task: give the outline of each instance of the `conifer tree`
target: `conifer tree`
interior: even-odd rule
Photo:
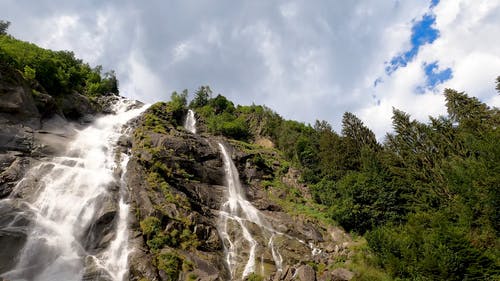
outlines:
[[[5,35],[7,34],[7,30],[10,25],[10,22],[8,21],[0,20],[0,35]]]

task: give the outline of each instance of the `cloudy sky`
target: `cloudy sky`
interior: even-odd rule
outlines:
[[[0,19],[12,21],[9,33],[20,39],[33,42],[47,48],[71,50],[79,57],[93,65],[102,64],[105,70],[114,69],[118,75],[122,95],[148,102],[169,99],[171,91],[187,89],[192,93],[201,85],[210,85],[214,92],[222,94],[239,104],[265,104],[287,118],[312,123],[317,119],[329,121],[337,131],[341,124],[341,116],[346,110],[355,113],[381,138],[391,129],[392,106],[407,112],[417,119],[427,121],[427,116],[445,114],[443,89],[449,87],[468,93],[491,105],[500,106],[500,97],[495,90],[495,78],[500,75],[500,0],[438,0],[276,1],[193,0],[165,1],[156,0],[140,1],[0,0]]]

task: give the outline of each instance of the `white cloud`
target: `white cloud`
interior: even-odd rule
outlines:
[[[381,137],[391,126],[392,106],[408,112],[418,119],[426,120],[428,115],[444,114],[444,104],[441,92],[445,86],[467,91],[485,100],[498,104],[499,100],[494,90],[493,80],[500,72],[500,18],[500,3],[493,1],[442,0],[433,10],[441,36],[431,44],[422,46],[415,60],[388,76],[384,73],[385,62],[410,48],[412,21],[420,19],[429,9],[429,1],[414,0],[402,1],[311,1],[299,0],[276,4],[270,1],[251,1],[243,3],[231,1],[211,2],[166,1],[141,3],[133,1],[84,2],[39,0],[28,7],[13,0],[0,0],[0,7],[9,7],[9,15],[6,9],[0,9],[0,17],[13,21],[11,29],[15,36],[55,49],[69,49],[85,60],[117,71],[122,93],[149,102],[168,99],[170,91],[187,88],[192,91],[199,86],[208,84],[215,90],[242,104],[266,104],[285,117],[313,123],[315,119],[327,120],[338,130],[343,112],[350,111],[357,114]],[[422,64],[438,61],[439,69],[453,68],[453,78],[434,90],[417,95],[414,88],[425,85],[426,79]],[[374,81],[379,78],[383,81],[374,88]]]
[[[128,58],[124,67],[126,67],[130,77],[125,83],[121,85],[121,94],[134,99],[144,100],[143,97],[152,96],[158,97],[163,95],[163,100],[167,100],[170,95],[164,91],[166,87],[165,83],[159,78],[155,72],[146,65],[143,57],[138,53],[133,52]],[[149,100],[145,101],[149,103]]]
[[[298,8],[296,4],[297,3],[291,2],[284,4],[279,7],[281,15],[285,18],[288,19],[292,20],[297,14],[298,12]]]
[[[422,46],[417,56],[405,67],[401,67],[390,76],[382,75],[384,82],[378,85],[375,89],[376,96],[381,99],[380,105],[368,105],[358,111],[360,116],[376,133],[380,139],[391,127],[391,119],[392,113],[387,109],[394,107],[410,113],[412,117],[422,121],[428,121],[428,116],[446,115],[443,94],[444,88],[452,88],[477,97],[486,102],[490,102],[494,105],[498,104],[499,100],[494,88],[494,79],[500,75],[500,37],[492,35],[500,33],[500,3],[492,1],[459,1],[451,0],[440,2],[434,9],[436,20],[435,27],[440,31],[440,36],[433,43]],[[438,61],[439,71],[450,67],[453,73],[451,79],[440,85],[433,91],[428,90],[423,94],[415,91],[416,87],[426,85],[426,77],[423,71],[423,63],[430,63]]]

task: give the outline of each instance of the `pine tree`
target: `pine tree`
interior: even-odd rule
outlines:
[[[360,166],[360,161],[361,151],[365,146],[373,150],[377,150],[379,147],[374,134],[370,129],[366,127],[360,119],[350,112],[346,112],[343,116],[342,125],[342,148],[345,153],[342,157],[345,170],[359,170]]]
[[[462,129],[473,132],[479,132],[485,129],[485,127],[491,125],[492,112],[487,105],[481,102],[476,98],[467,96],[464,92],[460,92],[450,89],[445,90],[446,105],[448,113],[452,121],[457,122]]]
[[[10,22],[8,21],[0,20],[0,35],[5,35],[7,34],[7,30],[10,25]]]

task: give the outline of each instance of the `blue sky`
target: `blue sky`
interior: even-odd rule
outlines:
[[[430,11],[422,16],[422,18],[418,20],[413,20],[413,24],[411,28],[411,48],[399,55],[394,57],[387,63],[385,68],[386,74],[390,75],[400,67],[404,67],[416,57],[420,48],[426,44],[431,44],[440,36],[439,31],[435,26],[436,21],[436,17],[432,10],[432,8],[439,4],[439,0],[432,0],[430,4]],[[452,78],[453,70],[449,67],[440,71],[438,65],[439,61],[429,62],[424,62],[422,65],[426,76],[425,85],[419,85],[415,90],[419,93],[425,93],[425,89],[433,90],[440,84]],[[375,87],[380,81],[379,77],[374,83]]]
[[[215,93],[220,93],[240,104],[265,104],[287,118],[312,123],[317,119],[329,121],[338,131],[342,115],[346,110],[355,113],[382,139],[385,133],[391,130],[392,107],[405,111],[418,120],[426,120],[429,115],[445,114],[443,88],[448,87],[467,92],[492,105],[500,105],[500,100],[494,89],[494,80],[500,73],[500,37],[491,34],[500,34],[500,2],[484,0],[411,0],[309,1],[303,0],[281,1],[208,1],[134,1],[0,0],[0,18],[11,21],[10,34],[48,48],[72,50],[78,56],[94,65],[101,64],[106,69],[114,69],[118,75],[121,93],[128,97],[150,102],[168,99],[172,91],[187,89],[192,93],[201,85],[210,85]]]
[[[432,26],[435,24],[435,16],[431,14],[426,14],[419,20],[414,22],[411,29],[411,48],[402,54],[395,57],[391,59],[386,68],[386,71],[389,75],[400,67],[406,66],[417,54],[421,46],[428,44],[432,44],[439,36],[439,31]]]

